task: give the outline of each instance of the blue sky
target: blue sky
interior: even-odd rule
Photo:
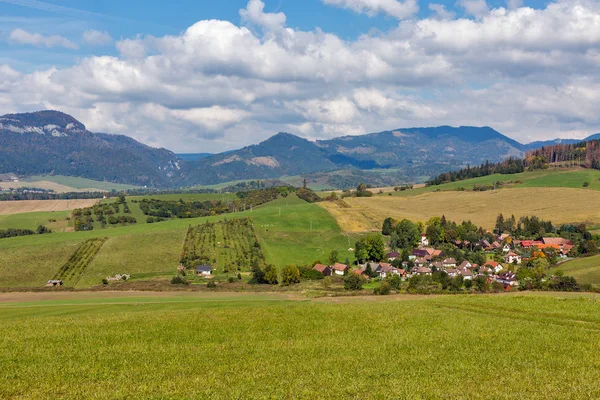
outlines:
[[[582,137],[600,131],[597,113],[600,57],[600,3],[596,0],[520,1],[448,0],[231,0],[227,1],[181,0],[174,2],[147,0],[0,0],[0,114],[54,107],[72,114],[93,130],[127,134],[150,145],[166,147],[178,151],[221,151],[260,141],[281,130],[314,139],[413,126],[452,125],[488,125],[522,142],[557,137]]]

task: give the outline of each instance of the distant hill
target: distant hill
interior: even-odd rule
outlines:
[[[585,141],[596,140],[600,139],[600,133],[589,136],[584,139],[557,139],[545,141],[537,141],[529,143],[524,146],[526,150],[533,150],[538,149],[542,147],[548,146],[552,146],[558,144],[574,144],[579,143]]]
[[[0,173],[11,172],[20,175],[33,175],[52,174],[83,177],[96,180],[150,186],[167,186],[177,179],[181,169],[180,160],[174,153],[164,149],[156,149],[142,144],[127,136],[89,132],[81,122],[66,114],[56,111],[42,111],[32,113],[10,114],[0,117]]]
[[[357,180],[368,179],[374,182],[409,181],[423,180],[443,172],[488,161],[497,162],[511,156],[520,158],[528,150],[555,143],[556,141],[540,142],[524,145],[488,127],[454,127],[446,126],[399,129],[357,136],[347,136],[313,142],[288,133],[280,133],[258,144],[219,154],[198,153],[177,155],[168,150],[149,147],[126,136],[89,132],[83,124],[67,114],[56,111],[41,111],[36,113],[11,114],[0,117],[0,173],[15,173],[21,176],[34,175],[60,175],[81,177],[95,180],[156,187],[207,185],[240,180],[277,178],[288,176],[362,170],[362,174],[332,174],[330,185],[337,187]]]

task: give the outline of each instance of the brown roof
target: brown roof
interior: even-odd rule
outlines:
[[[330,268],[328,266],[321,264],[317,264],[312,268],[315,270],[319,272],[323,273],[326,268]]]
[[[431,273],[431,269],[426,267],[421,267],[416,270],[418,274],[419,273]]]
[[[561,238],[542,238],[543,243],[547,245],[560,245],[558,246],[565,245],[573,245],[573,242],[567,239]]]
[[[335,263],[331,268],[334,270],[339,271],[345,271],[348,267],[347,265],[339,263]]]

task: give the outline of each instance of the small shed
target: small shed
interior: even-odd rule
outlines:
[[[197,276],[208,276],[212,275],[212,267],[209,265],[198,265],[196,268],[196,272]]]
[[[49,287],[61,286],[63,285],[63,281],[61,280],[48,280],[46,286]]]

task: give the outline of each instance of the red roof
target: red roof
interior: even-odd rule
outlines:
[[[317,264],[312,268],[315,270],[319,272],[323,273],[326,268],[328,268],[328,266],[321,264]]]
[[[543,245],[543,242],[541,241],[523,240],[521,243],[522,246],[526,248]]]
[[[347,265],[339,263],[335,263],[331,268],[334,270],[339,271],[345,271],[348,267]]]

